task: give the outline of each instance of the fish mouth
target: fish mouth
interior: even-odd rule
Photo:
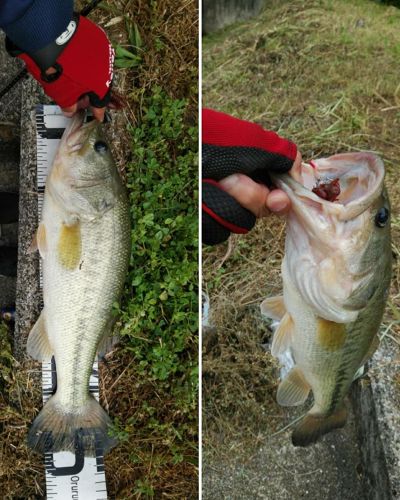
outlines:
[[[288,214],[288,229],[286,235],[285,273],[293,282],[306,302],[323,318],[339,323],[355,321],[361,308],[367,303],[372,292],[376,262],[366,257],[367,252],[377,252],[376,241],[373,237],[375,227],[373,206],[381,206],[384,189],[384,166],[382,160],[372,152],[341,154],[303,164],[299,170],[292,175],[275,176],[274,183],[287,194],[291,201],[291,208]],[[381,232],[379,238],[385,238],[385,234]],[[324,189],[326,196],[322,196]]]
[[[61,140],[61,147],[69,154],[78,153],[89,139],[93,132],[98,127],[98,122],[94,120],[85,123],[86,111],[79,111],[73,116],[65,130],[65,131]]]
[[[356,217],[366,210],[380,195],[382,191],[385,172],[383,162],[376,154],[365,152],[358,153],[344,153],[302,164],[298,172],[273,177],[278,187],[286,192],[293,203],[298,205],[300,203],[321,210],[325,213],[336,215],[339,220],[348,220]]]

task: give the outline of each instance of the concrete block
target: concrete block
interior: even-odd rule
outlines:
[[[382,464],[382,470],[378,469],[375,475],[377,482],[380,475],[385,473],[383,467],[387,469],[388,487],[387,497],[381,495],[374,497],[367,497],[381,500],[386,498],[400,499],[400,379],[399,375],[400,365],[400,354],[398,345],[389,338],[385,338],[381,343],[380,347],[371,360],[367,382],[361,390],[369,392],[368,398],[372,401],[364,411],[364,415],[373,405],[375,409],[375,429],[367,430],[364,434],[364,444],[370,448],[379,435],[382,445],[381,459],[370,454],[370,466],[377,468],[378,464]]]
[[[26,357],[26,340],[30,330],[38,317],[41,307],[41,295],[39,287],[39,257],[37,252],[29,254],[28,250],[38,225],[37,193],[36,180],[37,176],[36,153],[36,133],[34,111],[37,104],[48,102],[41,89],[33,79],[28,79],[22,85],[21,136],[21,140],[20,177],[19,233],[18,242],[18,268],[16,298],[16,316],[14,345],[16,359],[22,359]]]
[[[202,0],[203,14],[202,30],[204,34],[211,33],[240,20],[244,20],[257,15],[266,4],[266,0]]]

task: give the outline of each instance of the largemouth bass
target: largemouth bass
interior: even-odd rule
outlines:
[[[345,425],[347,415],[344,399],[358,371],[366,362],[378,346],[377,334],[384,310],[391,276],[390,209],[389,200],[384,185],[384,165],[378,157],[369,153],[349,153],[318,160],[311,165],[303,164],[297,181],[287,174],[275,179],[277,186],[286,192],[291,201],[292,207],[288,215],[285,254],[282,265],[283,297],[268,298],[261,305],[262,314],[280,321],[273,338],[272,355],[278,356],[289,350],[295,365],[278,386],[277,400],[283,407],[305,404],[311,389],[314,399],[313,406],[291,435],[294,446],[306,446],[317,441],[323,434]]]
[[[38,320],[31,331],[27,343],[28,354],[40,361],[55,356],[57,376],[57,389],[34,421],[28,435],[28,445],[42,452],[49,446],[53,451],[73,449],[76,439],[80,439],[88,453],[94,453],[94,441],[100,439],[106,449],[115,444],[108,436],[109,417],[89,392],[89,379],[98,347],[110,334],[113,304],[119,299],[127,272],[130,252],[130,224],[128,198],[108,146],[101,134],[100,125],[95,121],[83,124],[83,113],[73,118],[63,134],[54,162],[47,178],[42,217],[37,233],[37,245],[42,259],[44,307]]]

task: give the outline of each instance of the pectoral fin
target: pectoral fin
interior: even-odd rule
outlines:
[[[338,323],[324,319],[325,318],[317,318],[317,339],[321,347],[322,347],[328,351],[334,352],[342,348],[346,340],[346,325],[342,323]]]
[[[269,318],[276,320],[281,320],[285,314],[286,310],[282,296],[271,297],[267,298],[262,302],[260,307],[261,311],[261,314]]]
[[[276,357],[284,353],[290,346],[292,336],[294,329],[294,324],[291,316],[289,313],[285,313],[278,326],[274,334],[272,343],[271,350],[272,355]]]
[[[290,371],[287,376],[283,379],[278,388],[277,395],[277,401],[280,406],[297,406],[305,403],[306,400],[310,391],[310,386],[307,382],[300,368],[295,366]]]
[[[53,350],[50,344],[47,332],[45,318],[45,310],[43,310],[40,315],[37,321],[30,332],[27,342],[27,351],[30,356],[38,361],[42,361],[46,359],[50,359],[53,354]]]
[[[81,254],[81,233],[79,220],[75,224],[69,225],[64,224],[61,226],[57,249],[59,262],[65,269],[72,270],[76,269],[79,265]]]

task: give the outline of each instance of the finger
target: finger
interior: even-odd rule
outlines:
[[[47,75],[51,75],[57,73],[57,69],[54,67],[52,66],[46,70],[45,73]]]
[[[275,189],[271,191],[267,197],[266,204],[269,210],[277,215],[282,215],[287,213],[290,209],[291,204],[290,200],[285,192],[279,189]]]
[[[105,107],[101,108],[92,107],[92,111],[94,118],[100,122],[103,122],[106,109]]]
[[[221,180],[220,183],[223,189],[234,198],[235,198],[238,203],[252,212],[258,217],[263,217],[269,214],[269,208],[267,202],[270,191],[267,186],[257,183],[248,177],[242,174],[235,174]],[[279,206],[279,211],[285,209],[285,207],[278,204]],[[276,204],[271,204],[275,208]]]
[[[65,117],[71,117],[77,112],[78,108],[78,104],[76,103],[73,105],[68,107],[62,108],[62,111]]]
[[[300,152],[298,150],[297,155],[295,161],[289,173],[293,179],[294,179],[298,182],[302,183],[301,169],[302,161],[302,157]]]
[[[78,105],[78,109],[87,109],[90,105],[90,101],[88,96],[86,94],[85,96],[80,99],[79,98]]]

